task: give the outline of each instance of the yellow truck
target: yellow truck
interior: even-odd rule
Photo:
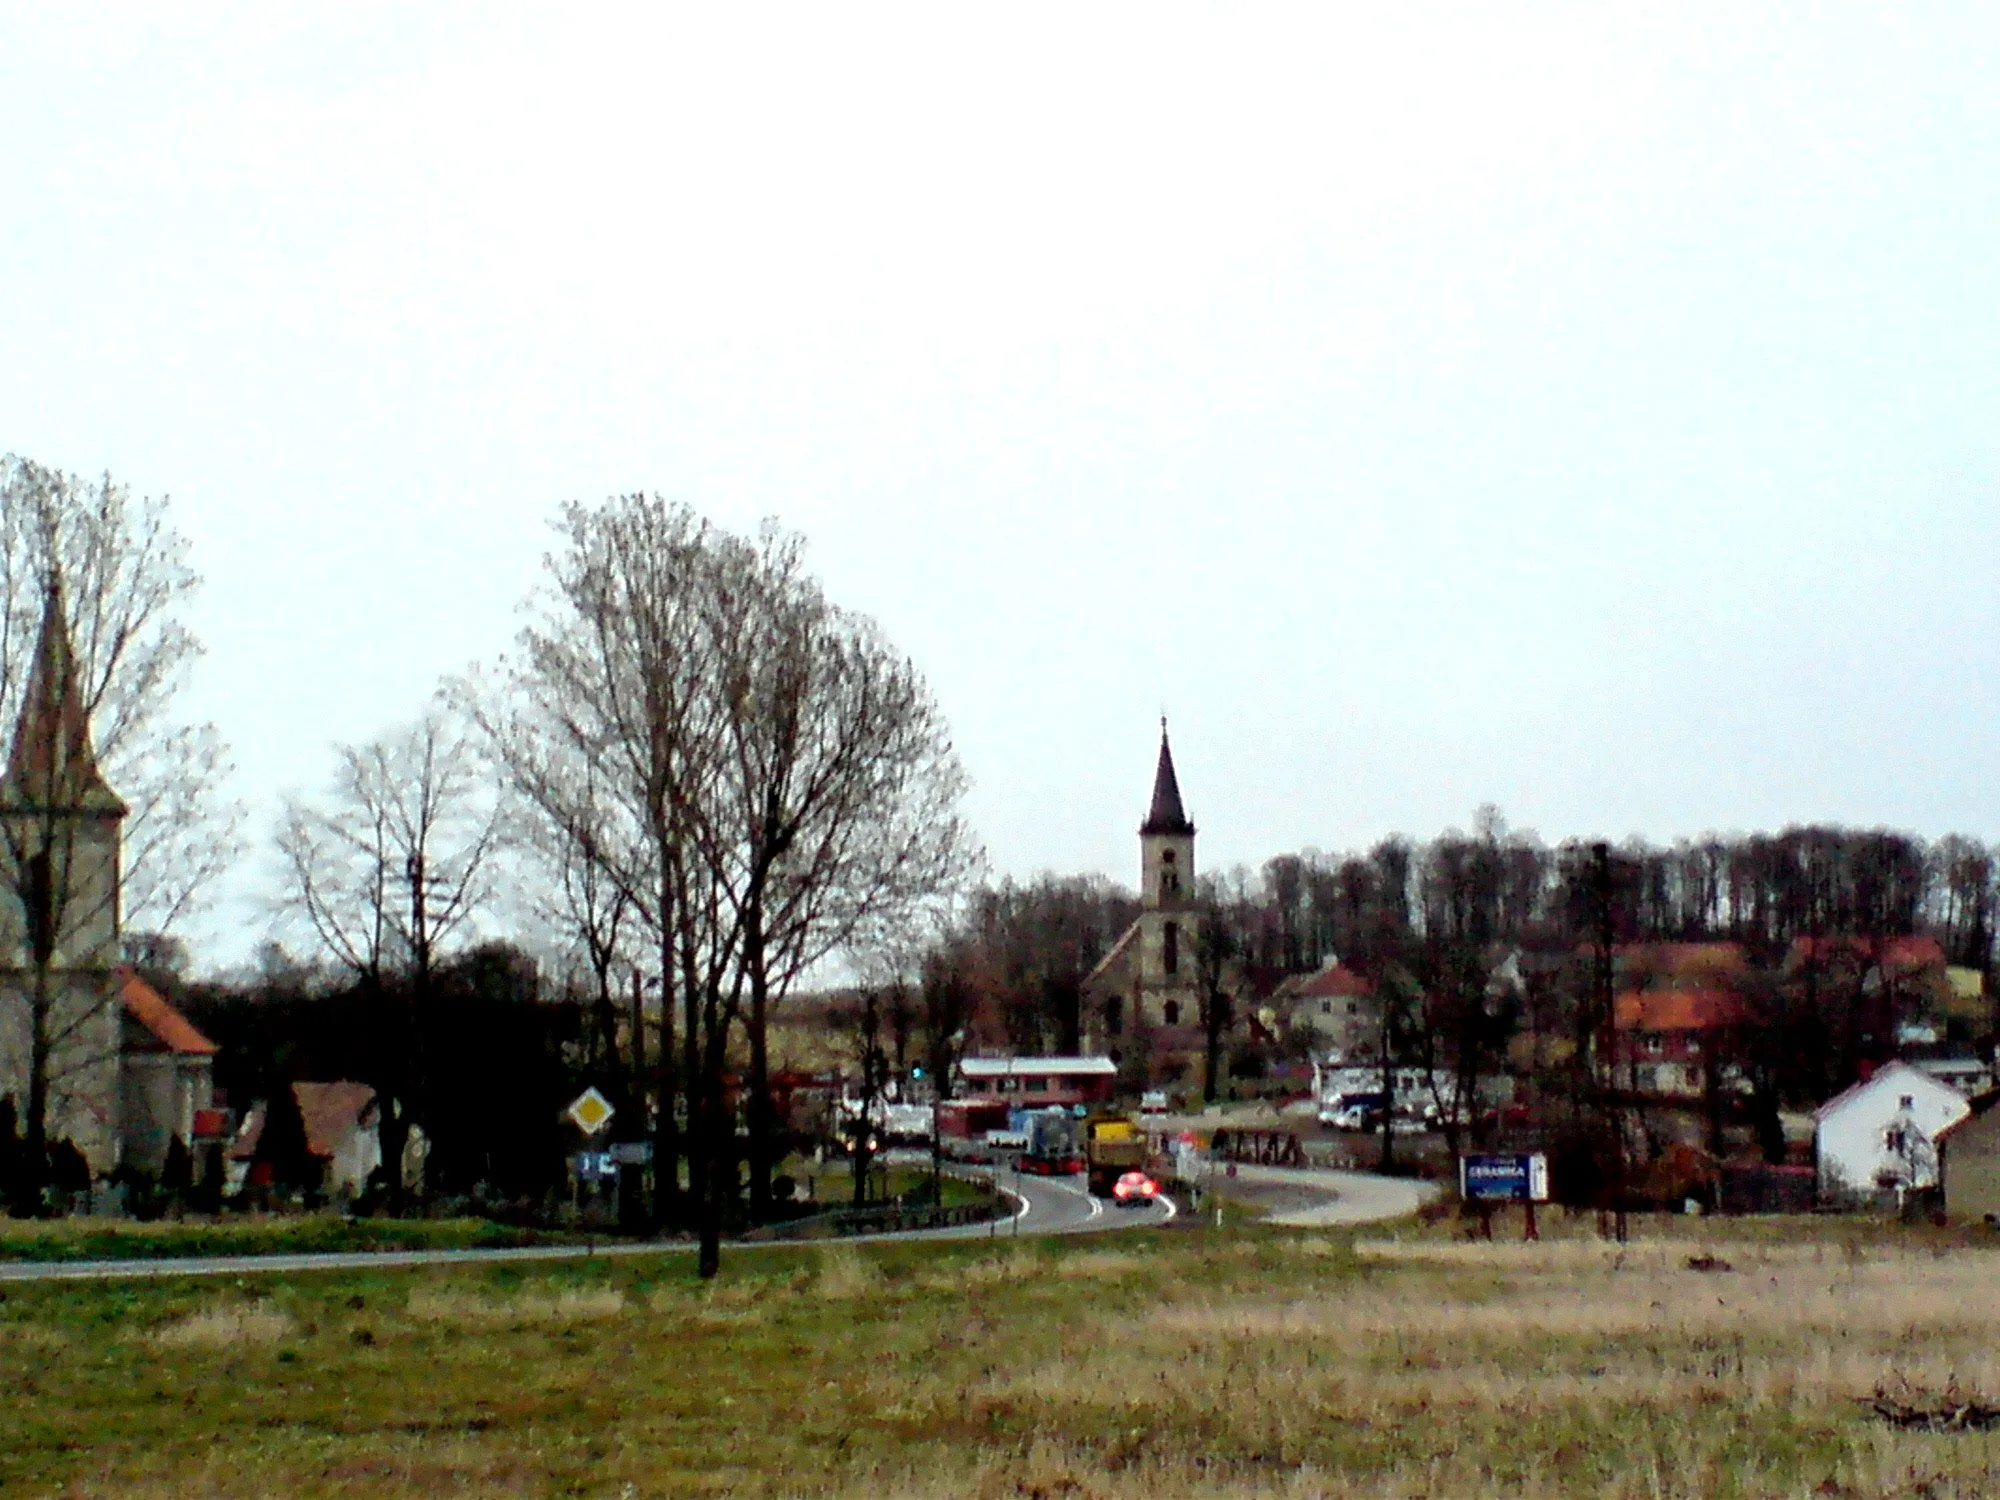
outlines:
[[[1147,1142],[1144,1130],[1125,1116],[1108,1115],[1086,1121],[1086,1157],[1088,1190],[1096,1196],[1111,1198],[1119,1178],[1130,1172],[1143,1172],[1147,1164]]]

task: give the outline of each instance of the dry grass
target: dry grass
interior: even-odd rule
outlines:
[[[411,1293],[404,1310],[409,1318],[420,1323],[470,1329],[599,1321],[618,1317],[625,1309],[625,1296],[614,1288],[571,1289],[549,1294],[523,1293],[504,1300],[495,1300],[451,1289],[425,1288]]]
[[[843,1245],[821,1252],[814,1288],[819,1296],[837,1300],[866,1297],[881,1290],[881,1278],[877,1270],[853,1245]]]
[[[1609,1246],[1573,1237],[1531,1246],[1248,1230],[1131,1234],[1082,1242],[787,1249],[734,1258],[721,1281],[700,1285],[678,1263],[302,1277],[257,1300],[215,1285],[17,1289],[0,1308],[0,1371],[25,1398],[0,1403],[0,1491],[85,1496],[191,1495],[716,1494],[1159,1500],[1177,1496],[1861,1496],[1919,1500],[2000,1493],[2000,1434],[1936,1435],[1885,1428],[1855,1402],[1885,1380],[2000,1392],[2000,1253],[1840,1231],[1825,1243],[1718,1224]],[[1703,1253],[1731,1268],[1689,1269]]]
[[[188,1315],[153,1331],[151,1341],[161,1349],[182,1349],[221,1350],[273,1344],[296,1332],[296,1323],[287,1313],[268,1307],[254,1304],[211,1307]]]

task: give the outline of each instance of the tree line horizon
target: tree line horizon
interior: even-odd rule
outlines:
[[[986,881],[981,848],[960,811],[968,781],[935,698],[916,665],[869,620],[832,602],[804,563],[804,539],[771,523],[742,536],[655,496],[567,504],[511,652],[448,680],[411,721],[367,743],[337,746],[324,791],[286,800],[272,844],[284,878],[272,924],[351,998],[367,1047],[352,1069],[381,1099],[384,1158],[393,1161],[448,1088],[449,1042],[432,1024],[461,961],[498,937],[547,966],[586,1022],[568,1042],[645,1123],[659,1167],[654,1214],[701,1235],[703,1272],[712,1274],[725,1221],[769,1213],[779,1130],[771,1109],[769,1026],[803,981],[838,960],[870,984],[925,995],[932,1051],[965,1034],[969,1005],[997,1003],[1009,1038],[1032,1046],[1075,1035],[1076,990],[1130,895],[1101,875]],[[1,714],[17,725],[41,607],[60,577],[88,716],[108,775],[150,841],[127,844],[132,890],[167,892],[163,902],[129,901],[128,956],[185,971],[189,956],[172,934],[217,874],[244,853],[247,809],[227,796],[227,754],[214,727],[175,719],[176,696],[199,649],[182,618],[198,582],[162,502],[9,458],[0,467]],[[1550,849],[1486,809],[1471,832],[1383,840],[1364,853],[1279,855],[1259,869],[1203,877],[1212,933],[1243,964],[1296,973],[1334,952],[1365,963],[1413,937],[1468,944],[1558,936],[1580,917],[1575,840]],[[1660,937],[1909,931],[1936,922],[1953,951],[1992,961],[1993,857],[1978,840],[1813,826],[1656,848],[1631,840],[1611,851],[1621,924]],[[1013,945],[991,968],[999,995],[974,996],[954,970],[970,948]]]

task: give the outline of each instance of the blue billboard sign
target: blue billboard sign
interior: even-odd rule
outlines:
[[[1547,1159],[1542,1153],[1467,1154],[1460,1158],[1460,1196],[1468,1202],[1546,1202],[1549,1198]]]

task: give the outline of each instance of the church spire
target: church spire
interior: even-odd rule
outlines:
[[[96,813],[122,817],[126,807],[105,782],[97,764],[78,685],[72,648],[63,609],[60,576],[52,574],[46,591],[41,631],[0,798],[15,810]]]
[[[1170,749],[1166,719],[1162,716],[1160,748],[1150,808],[1146,820],[1139,831],[1142,836],[1169,834],[1174,835],[1192,835],[1195,831],[1184,811]]]

